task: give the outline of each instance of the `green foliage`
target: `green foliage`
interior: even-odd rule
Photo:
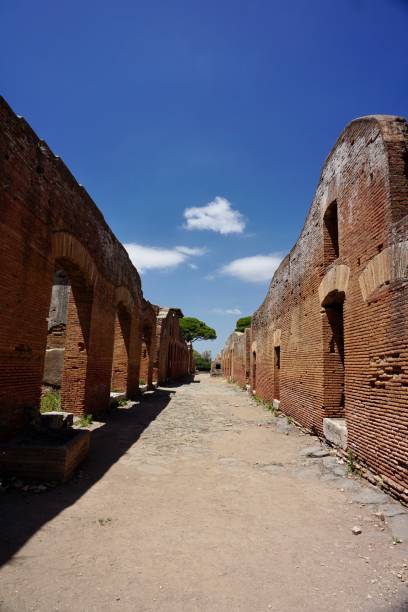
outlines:
[[[210,371],[211,367],[211,357],[208,351],[205,351],[201,354],[193,349],[193,356],[196,369],[200,371]]]
[[[246,316],[237,320],[236,325],[235,331],[242,332],[244,332],[246,328],[250,327],[251,325],[252,317],[250,316]]]
[[[287,418],[287,422],[289,425],[293,423],[293,418],[289,415],[285,418]]]
[[[279,409],[275,407],[271,401],[264,400],[257,395],[256,395],[254,396],[253,397],[254,401],[259,405],[261,405],[265,410],[270,411],[272,415],[277,416],[279,413]],[[286,418],[291,419],[291,416]]]
[[[123,406],[127,405],[129,400],[126,398],[120,398],[117,402],[117,406]]]
[[[142,377],[139,381],[139,385],[145,385],[146,383],[146,382]]]
[[[211,340],[216,339],[216,331],[205,323],[196,318],[190,317],[184,317],[180,319],[180,326],[184,339],[188,342],[193,342],[197,340]]]
[[[92,414],[85,414],[78,419],[75,424],[79,426],[80,427],[86,427],[92,424],[93,420]]]
[[[348,449],[347,458],[347,470],[350,474],[353,473],[354,473],[355,469],[354,458],[353,453],[351,448]]]
[[[44,413],[52,411],[62,411],[60,392],[57,390],[49,390],[41,397],[40,410],[41,413]]]

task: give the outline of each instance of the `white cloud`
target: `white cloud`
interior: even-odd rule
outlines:
[[[188,265],[191,269],[195,270],[199,268],[198,267],[197,265],[193,263],[189,263]]]
[[[233,315],[238,316],[242,314],[241,310],[238,308],[223,309],[219,308],[213,308],[211,312],[215,314],[224,315]]]
[[[203,255],[207,249],[199,248],[195,248],[180,246],[172,248],[163,248],[143,245],[135,243],[123,244],[132,262],[140,273],[142,273],[147,270],[166,270],[173,269],[186,262],[193,256]],[[189,264],[192,266],[196,264]]]
[[[238,211],[233,209],[230,202],[225,198],[217,196],[214,200],[201,207],[193,207],[185,209],[183,215],[186,221],[184,228],[190,230],[211,230],[222,234],[241,233],[245,230],[246,221],[243,215]]]
[[[272,276],[282,260],[281,254],[275,253],[276,254],[264,255],[258,255],[236,259],[225,265],[220,270],[220,274],[227,275],[246,281],[253,282],[262,282],[271,280]]]

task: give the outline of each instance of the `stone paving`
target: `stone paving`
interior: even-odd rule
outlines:
[[[98,611],[207,612],[254,611],[394,612],[408,610],[408,534],[406,509],[384,493],[358,478],[348,476],[346,465],[316,438],[298,429],[284,417],[273,416],[242,391],[220,379],[202,375],[193,383],[147,393],[141,401],[116,410],[105,423],[93,425],[91,454],[78,476],[66,485],[36,495],[10,490],[0,496],[0,542],[5,554],[0,576],[0,608],[1,612]]]

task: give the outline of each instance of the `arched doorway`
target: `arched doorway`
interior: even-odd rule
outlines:
[[[86,401],[88,374],[89,340],[93,298],[93,289],[87,281],[78,266],[70,260],[64,258],[60,258],[55,261],[55,266],[48,318],[48,329],[46,349],[44,363],[42,405],[47,407],[47,394],[52,393],[54,397],[54,408],[58,407],[75,414],[82,414],[87,411]]]
[[[114,328],[114,340],[112,366],[111,391],[121,393],[127,393],[128,389],[129,365],[130,336],[131,332],[131,316],[124,304],[119,303],[116,310]]]
[[[323,369],[324,373],[323,388],[323,393],[324,417],[344,418],[345,414],[345,374],[344,351],[344,313],[343,311],[345,296],[344,292],[335,290],[327,295],[322,304],[323,308],[322,318],[323,330]]]
[[[257,378],[257,374],[256,351],[253,351],[252,356],[252,390],[256,392]]]

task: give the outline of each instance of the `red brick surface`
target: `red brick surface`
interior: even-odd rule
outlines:
[[[408,178],[407,123],[399,117],[364,117],[352,122],[341,135],[325,163],[314,199],[299,239],[273,277],[266,299],[253,316],[251,334],[250,366],[252,387],[261,398],[268,400],[280,399],[280,408],[304,426],[323,436],[323,417],[346,417],[348,431],[348,444],[356,459],[367,465],[408,501]],[[223,356],[224,373],[243,386],[246,354],[242,348],[243,338],[227,343]],[[338,248],[330,227],[336,204],[338,220]],[[276,364],[278,347],[280,354],[280,369]]]
[[[61,160],[39,139],[25,120],[16,116],[4,100],[0,98],[0,284],[0,440],[9,438],[26,424],[39,406],[47,341],[49,309],[55,271],[64,272],[69,278],[70,292],[66,329],[60,335],[50,332],[47,346],[65,346],[61,395],[64,410],[80,414],[86,412],[97,414],[108,408],[112,386],[132,397],[138,394],[142,334],[147,322],[152,331],[150,341],[155,338],[155,310],[150,311],[150,323],[145,316],[140,279],[125,250],[107,225],[102,215],[83,187],[79,185]],[[176,340],[180,356],[174,359],[171,373],[178,376],[186,369],[184,357],[189,349],[176,333]]]
[[[179,309],[169,308],[160,308],[157,315],[156,334],[156,346],[155,355],[153,361],[154,365],[153,374],[154,380],[160,384],[165,382],[170,379],[177,379],[191,374],[193,370],[192,357],[192,350],[183,339],[179,323],[179,320],[183,315]]]

